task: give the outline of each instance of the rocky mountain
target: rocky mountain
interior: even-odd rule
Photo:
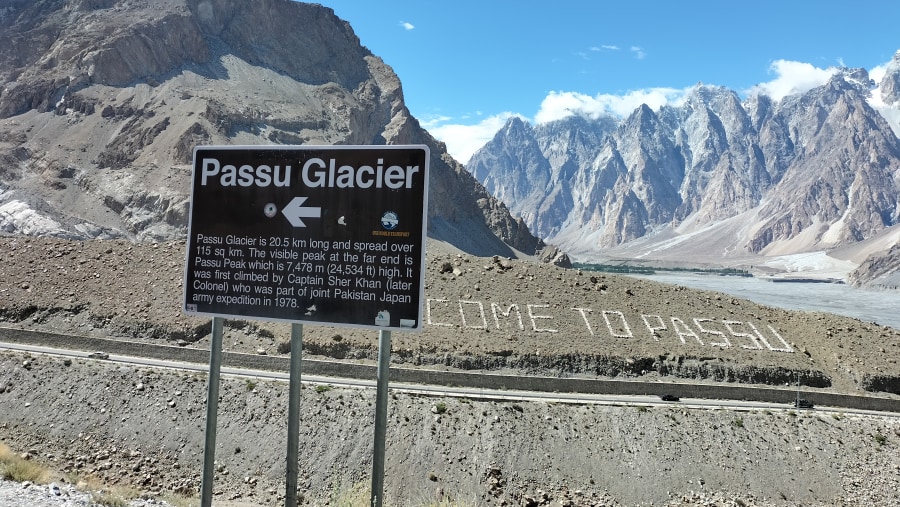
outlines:
[[[422,128],[404,105],[401,83],[390,67],[362,45],[350,26],[325,7],[286,0],[6,0],[0,4],[0,232],[76,238],[119,238],[157,240],[184,237],[188,215],[192,150],[195,145],[322,144],[427,144],[431,149],[430,235],[478,255],[535,253],[546,246],[518,219],[514,219],[501,201],[491,195]]]
[[[863,69],[841,69],[825,85],[776,101],[762,94],[742,100],[734,90],[699,84],[677,105],[664,106],[656,112],[644,104],[626,118],[587,119],[574,116],[535,127],[515,117],[468,162],[468,169],[536,233],[583,259],[617,256],[668,259],[689,257],[693,262],[758,262],[760,257],[834,249],[897,234],[900,210],[900,142],[891,124],[900,91],[900,51],[878,84]]]
[[[884,103],[889,104],[895,104],[900,101],[900,51],[897,51],[892,60],[888,65],[884,76],[880,84],[881,93],[881,97]]]
[[[854,271],[850,273],[849,281],[855,285],[876,285],[885,288],[895,289],[900,288],[900,272],[898,272],[898,266],[900,266],[900,244],[895,244],[887,250],[874,253],[864,260]]]

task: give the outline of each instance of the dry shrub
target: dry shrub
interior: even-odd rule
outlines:
[[[47,482],[50,476],[49,470],[42,465],[29,459],[23,457],[13,452],[7,445],[0,443],[0,476],[4,479],[19,482],[29,482],[41,484]]]

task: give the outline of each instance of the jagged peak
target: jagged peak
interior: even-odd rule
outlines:
[[[875,81],[870,78],[868,73],[865,69],[859,68],[848,68],[844,67],[839,69],[822,85],[811,90],[799,97],[818,97],[823,98],[829,103],[834,101],[848,93],[855,94],[862,97],[868,97],[876,86]]]
[[[508,119],[503,127],[493,136],[491,143],[498,143],[505,144],[512,140],[520,140],[531,137],[531,133],[533,129],[532,125],[526,120],[518,116],[513,116]]]
[[[509,117],[506,122],[502,130],[507,131],[530,128],[531,127],[530,122],[517,115]]]
[[[704,105],[713,105],[719,102],[728,101],[740,102],[738,96],[735,91],[723,86],[717,85],[707,85],[699,84],[690,89],[685,95],[684,102],[689,103],[698,102]]]
[[[841,79],[848,84],[852,85],[857,89],[866,93],[877,85],[874,80],[870,78],[869,72],[863,68],[845,68],[840,69],[830,80],[834,80]]]
[[[659,119],[656,113],[646,104],[640,104],[623,123],[626,127],[630,125],[640,126],[642,130],[658,123]]]

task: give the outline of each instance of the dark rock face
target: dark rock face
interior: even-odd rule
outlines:
[[[887,250],[875,253],[871,255],[862,262],[859,267],[850,274],[850,282],[855,285],[874,285],[886,288],[896,288],[900,286],[900,245],[896,244]]]
[[[480,255],[534,254],[544,245],[498,200],[487,193],[407,112],[400,82],[390,67],[363,47],[349,25],[322,6],[285,0],[240,1],[236,0],[41,0],[7,2],[0,10],[0,157],[8,162],[1,171],[0,231],[76,238],[117,237],[160,240],[182,237],[186,229],[192,147],[202,144],[427,144],[432,154],[429,216],[435,222],[429,233]]]
[[[866,374],[864,375],[860,384],[863,389],[870,392],[885,392],[900,395],[900,376],[887,374],[877,375]]]

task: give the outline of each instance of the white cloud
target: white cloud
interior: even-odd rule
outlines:
[[[575,92],[552,92],[545,97],[535,118],[535,122],[540,124],[565,118],[572,115],[579,115],[594,119],[610,114],[620,117],[626,117],[642,104],[647,104],[651,109],[658,110],[661,106],[678,102],[690,89],[658,88],[652,88],[643,90],[631,91],[623,95],[600,94],[592,96]]]
[[[578,115],[594,119],[607,115],[625,118],[643,103],[656,110],[665,105],[680,106],[684,98],[695,86],[681,89],[671,88],[650,88],[630,91],[622,95],[600,94],[593,96],[577,92],[552,91],[544,98],[533,121],[518,113],[505,112],[488,117],[475,124],[462,124],[463,118],[436,117],[421,123],[433,136],[446,144],[449,152],[455,159],[465,164],[475,152],[492,139],[510,117],[517,116],[536,125],[562,119],[574,115]],[[808,63],[785,60],[775,60],[770,67],[770,72],[776,75],[774,79],[743,91],[744,94],[766,94],[777,101],[790,94],[802,93],[827,82],[840,68],[834,67],[822,69]],[[870,69],[870,77],[878,83],[885,73],[888,63]],[[646,57],[641,47],[631,47],[630,51],[638,58]],[[609,50],[620,50],[615,46],[590,47],[590,51]]]
[[[646,57],[646,53],[641,47],[637,46],[633,46],[629,49],[634,55],[637,59],[643,59]]]
[[[770,71],[778,76],[771,81],[759,84],[748,90],[747,94],[765,94],[776,100],[780,100],[786,96],[805,92],[811,89],[824,84],[839,70],[836,66],[825,69],[818,68],[808,63],[784,60],[777,60],[770,65]]]
[[[479,123],[472,125],[467,125],[452,123],[442,123],[453,119],[444,117],[432,119],[421,124],[436,138],[445,143],[449,154],[455,159],[463,164],[467,163],[473,153],[482,147],[495,136],[498,131],[503,127],[508,119],[514,116],[522,116],[511,112],[505,112],[482,119]]]
[[[887,71],[888,62],[885,64],[879,65],[870,70],[869,73],[870,78],[876,82],[876,83],[880,83]]]
[[[408,22],[400,22],[400,26],[402,26],[405,30],[409,31],[414,29],[415,28],[414,25]]]

